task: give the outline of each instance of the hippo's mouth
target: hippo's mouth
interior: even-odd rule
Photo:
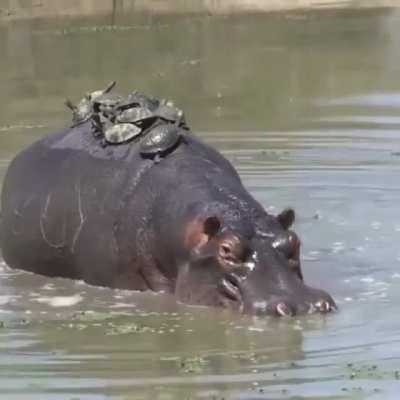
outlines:
[[[218,290],[219,288],[220,299],[223,305],[227,308],[232,308],[239,311],[239,312],[243,312],[244,306],[244,302],[243,297],[241,291],[239,287],[239,278],[232,274],[226,274],[222,279],[219,285]]]
[[[325,314],[338,310],[334,301],[326,292],[308,287],[304,284],[304,290],[305,294],[302,297],[302,301],[296,303],[288,297],[277,296],[272,294],[264,299],[255,298],[251,300],[251,296],[246,297],[242,290],[244,278],[232,273],[227,273],[221,280],[218,286],[219,297],[222,304],[225,308],[233,309],[240,312],[245,312],[254,315],[266,316],[266,315],[282,317],[291,317],[297,315],[303,315],[319,313],[320,314]]]

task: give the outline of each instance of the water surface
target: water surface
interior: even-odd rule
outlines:
[[[334,315],[275,320],[244,317],[225,311],[179,305],[171,298],[154,294],[110,290],[61,279],[51,279],[9,269],[0,259],[0,396],[8,400],[55,399],[325,399],[397,399],[400,388],[400,325],[398,314],[400,299],[400,222],[398,206],[400,202],[400,87],[398,57],[400,49],[400,19],[398,10],[363,11],[229,16],[117,15],[62,19],[53,18],[16,21],[0,25],[2,60],[0,64],[0,181],[12,157],[33,141],[68,124],[70,116],[63,104],[65,96],[77,100],[84,91],[98,89],[115,78],[124,93],[134,88],[175,100],[184,110],[194,131],[225,154],[239,171],[247,188],[272,214],[291,204],[297,209],[296,229],[303,241],[302,256],[305,277],[308,283],[326,288],[336,300],[341,310]]]

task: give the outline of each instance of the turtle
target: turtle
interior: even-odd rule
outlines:
[[[94,113],[93,115],[92,113],[91,121],[92,125],[91,125],[93,136],[97,138],[98,137],[104,137],[104,131],[109,128],[110,128],[114,125],[112,121],[106,116],[101,113]]]
[[[116,81],[112,81],[107,85],[105,89],[101,90],[97,90],[90,93],[87,93],[85,97],[86,97],[91,101],[93,101],[99,97],[108,93],[115,87],[116,83]]]
[[[76,105],[74,105],[68,98],[65,102],[65,105],[71,110],[73,114],[72,118],[73,126],[75,126],[79,124],[87,121],[91,117],[92,113],[92,106],[90,100],[89,100],[85,97]]]
[[[177,124],[166,123],[162,123],[157,125],[148,132],[141,141],[139,150],[141,155],[148,158],[152,158],[156,164],[160,161],[162,156],[171,151],[178,145],[182,137],[182,131]]]
[[[153,112],[158,108],[160,104],[160,100],[155,97],[146,95],[137,91],[134,91],[128,95],[125,101],[120,107],[121,108],[139,107],[143,107],[148,109]]]
[[[65,104],[68,108],[72,110],[73,116],[72,120],[73,122],[73,126],[80,124],[89,120],[92,115],[93,111],[93,101],[99,97],[108,93],[112,90],[116,83],[117,82],[113,81],[108,84],[106,88],[102,90],[98,90],[90,93],[87,93],[81,101],[80,99],[79,104],[75,105],[68,99],[66,99]]]
[[[155,118],[154,114],[147,108],[145,107],[133,107],[126,109],[121,112],[116,117],[116,121],[120,123],[128,123],[126,122],[135,123],[148,119]]]
[[[171,122],[180,121],[183,117],[183,112],[172,104],[167,103],[163,104],[161,103],[159,107],[154,111],[154,114],[158,117],[164,120]]]
[[[141,129],[133,124],[127,123],[117,123],[105,129],[104,134],[105,142],[113,144],[119,144],[124,143],[136,137],[141,133]]]
[[[112,117],[115,110],[122,101],[124,99],[120,96],[115,94],[106,93],[96,97],[92,102],[93,108],[94,113],[101,113],[108,117]]]

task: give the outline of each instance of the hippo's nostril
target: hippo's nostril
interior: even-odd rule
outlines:
[[[291,307],[290,307],[285,303],[282,302],[277,304],[276,309],[277,314],[281,316],[293,316],[294,314],[294,312]]]

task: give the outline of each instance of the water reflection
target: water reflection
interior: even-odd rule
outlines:
[[[0,182],[13,155],[47,132],[63,127],[71,118],[63,103],[65,97],[77,98],[115,78],[123,90],[137,89],[174,99],[185,110],[192,127],[233,161],[250,190],[265,207],[274,213],[288,205],[295,205],[298,215],[296,229],[302,238],[304,273],[309,283],[332,292],[341,311],[326,318],[312,317],[293,320],[253,319],[223,311],[182,306],[171,298],[91,287],[79,282],[46,278],[12,270],[0,263],[0,351],[0,394],[9,399],[120,399],[207,399],[211,398],[270,399],[398,399],[399,324],[395,317],[400,299],[398,203],[400,199],[399,174],[398,108],[400,96],[397,61],[400,39],[399,11],[371,11],[231,16],[127,14],[120,13],[67,19],[16,20],[0,26],[0,42],[4,53],[0,67]]]

